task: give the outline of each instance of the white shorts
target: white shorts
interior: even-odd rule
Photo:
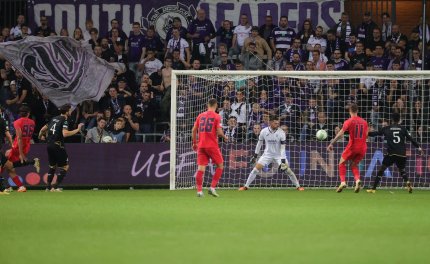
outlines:
[[[263,154],[259,159],[257,163],[258,164],[262,164],[260,165],[266,166],[272,163],[275,163],[278,167],[281,163],[281,158],[279,157],[275,157]],[[288,160],[285,157],[285,161],[288,166],[289,166]]]

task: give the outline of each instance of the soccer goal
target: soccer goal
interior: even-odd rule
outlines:
[[[429,117],[430,75],[427,71],[229,71],[207,70],[203,71],[173,71],[171,91],[171,120],[170,189],[195,188],[196,154],[192,149],[191,130],[194,122],[199,113],[206,111],[206,104],[210,98],[217,98],[224,132],[231,139],[227,143],[219,142],[225,161],[223,174],[218,187],[229,188],[238,188],[244,184],[253,165],[249,161],[254,152],[260,130],[267,126],[270,115],[279,115],[281,126],[287,136],[286,156],[301,185],[305,187],[333,187],[339,184],[338,169],[338,161],[348,140],[347,134],[342,142],[337,143],[333,152],[327,152],[326,148],[329,142],[342,127],[343,122],[348,118],[348,106],[353,102],[359,104],[359,115],[369,122],[369,130],[376,130],[390,122],[390,117],[393,112],[400,112],[402,119],[401,124],[405,126],[422,146],[426,153],[429,153],[428,136]],[[430,187],[430,159],[426,156],[421,157],[412,145],[408,144],[407,157],[407,172],[415,187]],[[383,138],[368,138],[368,149],[365,158],[359,165],[361,177],[365,186],[369,185],[382,161],[385,149]],[[278,168],[269,165],[264,168],[251,187],[260,188],[287,188],[293,186],[288,177],[278,172]],[[385,174],[380,186],[391,188],[403,187],[403,182],[396,167],[390,167]],[[204,187],[209,184],[215,168],[210,163],[204,177]],[[322,141],[315,138],[318,130],[325,130],[329,137]],[[354,179],[348,168],[347,180],[351,185]]]

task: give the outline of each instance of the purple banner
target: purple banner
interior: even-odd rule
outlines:
[[[156,185],[161,184],[165,185],[169,183],[169,146],[166,144],[66,144],[66,148],[68,153],[70,168],[69,172],[64,182],[64,186],[77,186],[126,185]],[[42,144],[37,144],[32,146],[28,158],[39,157],[41,161],[41,170],[40,174],[34,173],[34,168],[31,166],[24,168],[17,168],[17,172],[25,181],[29,185],[45,185],[48,168],[48,161],[46,149],[46,145]]]
[[[239,23],[239,14],[247,14],[252,25],[262,25],[266,15],[272,15],[275,22],[283,15],[289,16],[289,26],[299,30],[301,22],[306,18],[311,18],[313,25],[320,25],[327,29],[335,24],[339,19],[344,8],[341,0],[317,0],[305,1],[297,0],[239,1],[195,0],[183,0],[179,1],[171,0],[106,0],[102,1],[96,0],[34,0],[29,2],[29,23],[33,28],[39,25],[40,16],[44,15],[48,17],[49,23],[58,34],[62,28],[67,28],[71,35],[76,27],[85,28],[85,20],[91,18],[94,22],[94,26],[99,29],[102,37],[110,28],[110,21],[116,17],[122,24],[122,29],[128,34],[131,30],[132,23],[136,21],[141,22],[143,29],[153,24],[162,38],[170,27],[173,17],[181,17],[183,26],[187,26],[191,19],[195,17],[197,8],[203,8],[216,27],[219,27],[224,19],[232,20],[235,26]]]
[[[66,146],[69,156],[70,170],[64,183],[65,186],[139,185],[169,184],[170,175],[169,170],[169,156],[170,152],[168,144],[154,143],[156,144],[70,144]],[[338,161],[344,146],[339,142],[334,152],[328,153],[325,149],[328,143],[318,142],[307,142],[307,144],[291,144],[287,146],[287,155],[292,169],[304,186],[321,186],[332,187],[338,183]],[[222,147],[225,161],[225,170],[220,185],[231,187],[237,187],[244,184],[251,169],[248,162],[254,150],[254,146],[226,144]],[[430,187],[430,156],[419,157],[413,147],[408,150],[407,170],[415,186]],[[34,173],[34,167],[18,168],[17,172],[25,181],[27,185],[44,185],[46,181],[46,174],[48,170],[46,145],[37,144],[31,146],[29,158],[37,157],[41,158],[41,174]],[[365,158],[360,165],[360,173],[366,184],[375,176],[383,158],[382,143],[372,143],[368,145],[368,150]],[[189,187],[196,169],[196,154],[190,149],[185,153],[177,155],[177,182],[179,187]],[[279,174],[276,168],[265,168],[256,182],[262,186],[267,185],[284,187],[290,184],[288,177]],[[386,172],[382,185],[394,187],[401,186],[402,181],[399,177],[398,170],[391,167]],[[205,183],[209,182],[210,173],[206,173]],[[423,149],[428,149],[430,145],[424,144]],[[207,170],[213,173],[213,167]]]

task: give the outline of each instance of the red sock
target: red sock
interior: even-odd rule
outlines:
[[[16,187],[20,187],[24,185],[23,184],[17,175],[16,177],[12,178],[13,182],[18,186]]]
[[[202,190],[203,179],[204,171],[200,171],[198,170],[196,174],[196,179],[197,191],[199,192],[203,191]]]
[[[357,165],[356,165],[352,167],[351,168],[355,181],[360,180],[360,178],[359,169]]]
[[[339,173],[341,182],[345,182],[346,180],[345,181],[346,177],[346,167],[345,163],[341,163],[343,164],[339,164]]]
[[[213,174],[212,184],[211,182],[211,187],[214,188],[216,187],[221,177],[223,170],[224,169],[218,168],[217,168],[214,175]]]

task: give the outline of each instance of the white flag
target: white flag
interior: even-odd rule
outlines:
[[[28,79],[42,94],[46,96],[58,107],[67,104],[74,106],[86,100],[92,100],[99,101],[108,87],[116,70],[104,60],[96,57],[91,49],[91,45],[84,44],[68,37],[64,37],[50,36],[45,38],[41,37],[29,36],[24,39],[13,42],[0,43],[0,55],[6,59]]]

